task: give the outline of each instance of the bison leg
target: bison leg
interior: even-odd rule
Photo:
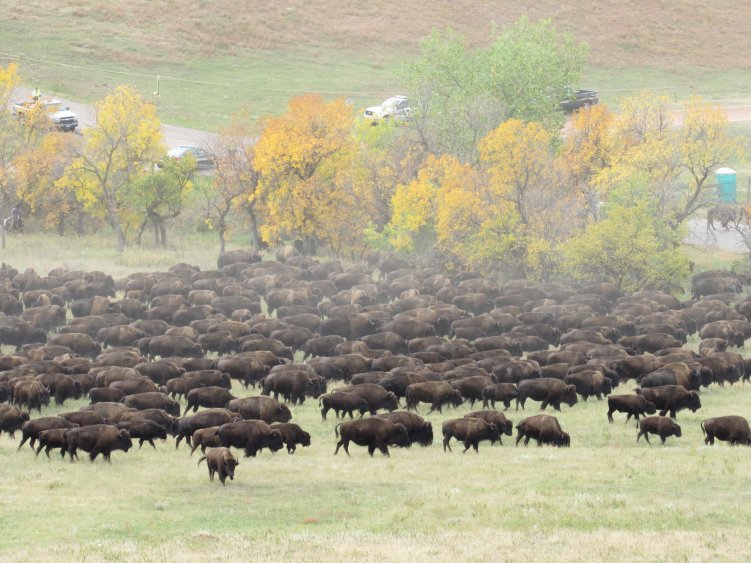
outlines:
[[[371,457],[374,455],[374,452],[376,448],[376,446],[375,444],[371,444],[369,445],[368,446],[368,452]]]
[[[321,411],[322,421],[326,421],[326,415],[328,411],[329,410],[325,407],[321,409]]]
[[[191,448],[190,456],[191,455],[192,456],[194,452],[199,446],[200,445],[194,442]],[[202,451],[203,453],[203,450]]]
[[[150,438],[147,440],[154,450],[155,449],[156,449],[152,438]]]
[[[708,433],[704,441],[705,443],[705,445],[714,445],[714,437],[712,434]]]
[[[178,449],[180,441],[183,439],[183,435],[182,434],[178,434],[176,437],[176,444],[175,448]]]
[[[44,447],[44,446],[40,441],[40,443],[37,449],[36,450],[36,456],[34,457],[38,457],[39,454]],[[49,457],[49,450],[47,450],[47,457]]]
[[[522,432],[520,430],[519,433],[517,437],[515,442],[515,446],[518,446],[518,444],[524,436]]]
[[[215,474],[215,470],[213,467],[209,466],[209,470],[210,482],[213,482]]]
[[[488,409],[489,407],[489,403],[487,399],[483,399],[483,409]],[[495,408],[494,405],[493,408]]]
[[[378,448],[386,457],[390,457],[390,455],[387,444],[382,442],[377,442],[376,445]]]
[[[663,435],[660,435],[662,445],[665,446],[667,436]]]
[[[607,415],[609,423],[613,423],[614,421],[612,414],[613,414],[614,410],[615,409],[609,409]]]
[[[450,446],[450,441],[452,436],[450,434],[444,436],[443,445],[443,449],[445,453],[448,447],[448,451],[452,451],[451,447]]]
[[[289,455],[294,454],[296,450],[296,446],[293,442],[292,444],[288,444],[287,449]]]

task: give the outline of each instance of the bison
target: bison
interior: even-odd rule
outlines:
[[[735,415],[724,416],[706,419],[701,424],[702,431],[705,436],[705,444],[713,446],[715,438],[719,440],[726,441],[733,445],[751,445],[751,429],[747,420],[743,417]]]
[[[472,446],[478,454],[479,441],[488,440],[492,443],[500,440],[501,431],[495,424],[487,422],[479,418],[460,418],[445,421],[442,426],[443,439],[443,448],[445,453],[447,447],[451,452],[450,441],[452,437],[463,442],[465,447],[464,454]]]
[[[530,439],[535,439],[539,446],[546,444],[568,447],[570,446],[570,436],[562,430],[558,421],[554,416],[540,414],[525,419],[518,423],[516,427],[518,433],[516,441],[516,446],[524,438],[524,445],[526,446]]]
[[[627,413],[626,423],[633,415],[638,426],[639,417],[648,414],[656,414],[656,405],[649,401],[642,395],[612,395],[608,397],[608,411],[607,415],[610,423],[614,422],[612,415],[615,411]]]
[[[233,481],[235,468],[240,463],[233,455],[229,449],[225,447],[218,447],[210,450],[208,454],[198,460],[198,466],[202,461],[206,460],[209,472],[210,481],[213,481],[215,473],[218,473],[220,481],[224,487],[227,476]]]
[[[563,401],[570,406],[572,406],[577,403],[577,391],[575,386],[553,378],[539,378],[521,381],[517,386],[518,394],[516,400],[516,410],[521,403],[523,410],[527,398],[537,401],[541,401],[541,409],[544,410],[548,405],[552,405],[554,409],[560,411],[560,406]]]
[[[118,428],[108,425],[93,425],[84,427],[72,428],[65,432],[63,448],[68,452],[71,463],[77,455],[77,450],[81,449],[88,452],[92,463],[101,452],[106,462],[111,462],[110,456],[112,451],[119,450],[127,452],[132,446],[131,438],[127,430]]]
[[[379,417],[373,417],[365,419],[349,421],[338,424],[335,429],[335,434],[339,439],[334,454],[338,454],[339,448],[343,446],[345,453],[349,456],[348,446],[350,442],[367,447],[371,457],[376,449],[380,450],[383,455],[389,456],[388,445],[395,445],[405,447],[409,445],[409,436],[405,426]]]
[[[684,387],[677,385],[666,385],[645,389],[636,389],[636,393],[641,395],[651,402],[655,404],[656,408],[660,409],[659,415],[664,417],[667,412],[670,412],[670,418],[676,418],[677,411],[682,410],[687,408],[694,412],[701,408],[701,403],[698,392],[694,391],[688,391]]]
[[[682,433],[679,425],[669,418],[662,416],[650,416],[643,419],[639,423],[639,431],[637,435],[637,444],[642,434],[649,445],[649,433],[659,435],[663,446],[668,436],[672,436],[681,437]]]
[[[447,381],[428,381],[421,383],[417,383],[410,385],[407,389],[406,394],[407,410],[416,410],[420,402],[431,403],[431,408],[429,412],[437,411],[442,413],[442,407],[446,405],[452,405],[456,407],[462,404],[463,400],[460,392],[452,387]]]

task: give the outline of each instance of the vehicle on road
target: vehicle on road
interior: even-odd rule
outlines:
[[[375,125],[381,121],[387,121],[402,122],[408,120],[410,116],[410,109],[407,97],[402,95],[398,95],[387,99],[380,105],[367,108],[363,114],[363,118],[370,120],[371,124]]]
[[[559,108],[563,111],[568,112],[572,112],[582,108],[591,106],[599,102],[599,93],[594,90],[574,90],[571,86],[564,89],[563,95],[559,103]]]
[[[196,168],[199,170],[205,170],[214,168],[216,163],[212,154],[206,150],[198,147],[187,145],[179,145],[181,146],[169,150],[167,154],[168,157],[178,160],[189,154],[193,155],[196,162]]]
[[[13,113],[20,118],[23,118],[31,112],[39,109],[43,109],[58,130],[72,132],[77,128],[79,123],[76,114],[67,107],[64,107],[62,101],[50,97],[45,99],[30,100],[13,103]]]

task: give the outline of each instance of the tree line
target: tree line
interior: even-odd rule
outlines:
[[[347,102],[309,94],[292,98],[285,113],[252,122],[244,112],[236,113],[209,148],[217,163],[213,176],[198,178],[193,158],[168,159],[156,108],[130,86],[120,85],[96,105],[96,124],[77,135],[55,132],[43,115],[18,121],[7,108],[19,76],[14,64],[0,71],[0,196],[5,206],[20,201],[47,228],[62,235],[105,222],[112,227],[120,251],[128,244],[141,244],[143,233],[152,232],[156,244],[167,244],[167,228],[189,211],[218,236],[222,251],[231,232],[247,234],[254,248],[299,239],[308,251],[355,258],[375,249],[400,253],[420,263],[471,269],[508,278],[525,277],[541,280],[609,281],[630,292],[648,287],[672,289],[685,277],[689,263],[680,247],[688,220],[705,205],[713,186],[713,170],[741,156],[741,142],[730,133],[727,117],[719,107],[693,96],[677,111],[665,96],[643,92],[621,100],[617,114],[602,103],[576,112],[568,121],[558,105],[563,87],[577,82],[586,58],[586,46],[555,30],[549,21],[534,23],[524,19],[500,31],[491,46],[471,49],[452,31],[435,32],[423,42],[421,57],[403,70],[412,112],[408,122],[372,124],[358,117]]]

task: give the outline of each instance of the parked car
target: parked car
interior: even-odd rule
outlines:
[[[573,112],[583,107],[587,107],[599,103],[599,92],[592,90],[575,90],[571,87],[565,88],[560,101],[559,106],[562,111],[569,112]]]
[[[178,160],[188,154],[192,154],[196,162],[196,169],[201,170],[209,169],[215,167],[215,161],[213,156],[207,150],[194,146],[183,145],[169,150],[167,154],[168,157]]]
[[[74,131],[79,124],[76,114],[67,107],[64,107],[62,101],[55,99],[50,98],[46,99],[36,99],[16,102],[13,106],[13,112],[18,118],[23,118],[38,108],[43,108],[56,128],[61,131]]]
[[[402,95],[398,95],[387,99],[380,105],[367,108],[364,113],[363,117],[370,120],[373,125],[377,124],[380,121],[404,121],[408,119],[410,115],[409,103],[407,97]]]

